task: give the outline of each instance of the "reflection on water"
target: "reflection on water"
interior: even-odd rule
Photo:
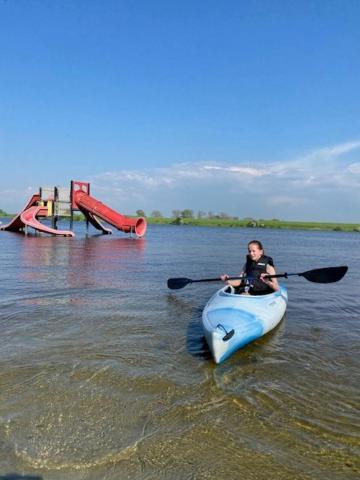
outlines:
[[[37,475],[33,476],[34,475],[22,475],[11,473],[12,474],[4,475],[0,475],[0,480],[42,480],[43,477]]]
[[[102,238],[86,237],[77,241],[71,239],[50,237],[29,236],[21,241],[20,256],[21,269],[20,280],[25,284],[35,284],[39,287],[37,292],[35,288],[30,298],[26,296],[24,303],[52,304],[57,303],[84,303],[83,294],[83,289],[96,288],[122,288],[130,283],[129,274],[133,275],[136,271],[141,272],[141,262],[146,240],[142,239],[120,238]],[[118,274],[123,272],[123,276]],[[89,301],[88,297],[85,302]]]
[[[213,363],[201,329],[201,310],[217,286],[213,284],[195,284],[175,292],[166,289],[166,279],[173,276],[212,277],[223,271],[238,273],[248,239],[255,237],[253,230],[217,229],[150,226],[147,238],[138,240],[117,236],[86,236],[80,231],[74,239],[1,233],[0,320],[2,344],[0,353],[0,478],[17,471],[21,478],[68,479],[207,479],[214,478],[347,480],[359,477],[358,383],[359,359],[357,348],[360,335],[359,300],[352,292],[360,285],[360,254],[357,246],[359,235],[329,232],[260,231],[261,237],[280,271],[302,271],[317,267],[345,264],[344,252],[355,252],[349,272],[342,282],[332,285],[316,285],[299,278],[288,279],[289,304],[286,316],[275,330],[238,352],[226,362],[217,366]]]

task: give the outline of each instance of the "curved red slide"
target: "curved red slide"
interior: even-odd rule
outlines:
[[[40,199],[40,194],[34,194],[29,201],[22,211],[17,215],[6,225],[0,227],[0,230],[14,231],[18,231],[26,226],[33,228],[38,231],[55,235],[66,236],[74,236],[74,233],[72,231],[62,230],[57,230],[49,227],[39,222],[36,217],[42,213],[47,215],[47,208],[42,206],[36,206],[36,204]]]
[[[98,217],[119,230],[123,231],[126,233],[130,233],[134,232],[138,237],[142,237],[146,233],[147,224],[145,218],[141,217],[135,218],[129,218],[113,210],[94,198],[90,196],[82,190],[74,191],[74,200],[77,206],[83,213],[87,212]]]
[[[45,233],[48,233],[53,235],[64,236],[69,236],[73,237],[74,233],[71,231],[54,229],[45,225],[38,221],[36,217],[42,213],[45,215],[47,212],[47,207],[39,206],[32,206],[21,213],[20,217],[22,222],[26,225],[33,228],[38,231]]]
[[[17,231],[21,229],[25,226],[20,217],[21,217],[21,213],[32,206],[36,205],[37,202],[40,201],[40,195],[38,194],[34,194],[30,199],[23,209],[22,209],[20,213],[15,216],[8,224],[1,226],[0,225],[0,230],[15,231]]]

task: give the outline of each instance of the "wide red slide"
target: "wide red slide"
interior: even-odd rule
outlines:
[[[69,236],[73,237],[74,233],[71,231],[54,229],[43,224],[37,220],[36,216],[46,216],[47,212],[47,207],[39,206],[37,204],[41,199],[39,194],[34,194],[26,205],[19,214],[16,215],[9,223],[5,225],[0,227],[0,230],[13,231],[18,231],[28,226],[36,230],[44,233],[48,233],[53,235],[64,236]]]
[[[146,233],[147,224],[145,218],[141,217],[134,218],[130,218],[115,211],[89,195],[81,189],[74,191],[73,196],[74,201],[78,209],[84,213],[84,214],[89,213],[97,217],[118,229],[126,233],[135,233],[138,237],[142,237]]]

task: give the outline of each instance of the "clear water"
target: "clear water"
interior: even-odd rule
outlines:
[[[317,479],[359,479],[359,423],[360,253],[358,233],[150,226],[145,240],[128,239],[118,231],[109,236],[98,235],[91,229],[88,237],[83,224],[78,223],[74,239],[0,232],[0,320],[1,336],[0,359],[0,479],[170,479]],[[286,280],[289,296],[287,315],[276,330],[233,355],[227,362],[217,366],[213,363],[202,334],[201,313],[206,301],[220,285],[213,283],[190,285],[179,291],[167,290],[166,281],[169,277],[209,278],[224,273],[237,274],[243,262],[247,242],[254,238],[263,240],[268,254],[274,257],[277,271],[297,272],[325,266],[349,264],[349,272],[340,283],[326,285],[314,284],[296,276]]]

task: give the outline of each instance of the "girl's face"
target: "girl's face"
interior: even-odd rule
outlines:
[[[249,244],[248,249],[248,254],[252,261],[258,261],[263,254],[263,250],[259,248],[257,244]]]

